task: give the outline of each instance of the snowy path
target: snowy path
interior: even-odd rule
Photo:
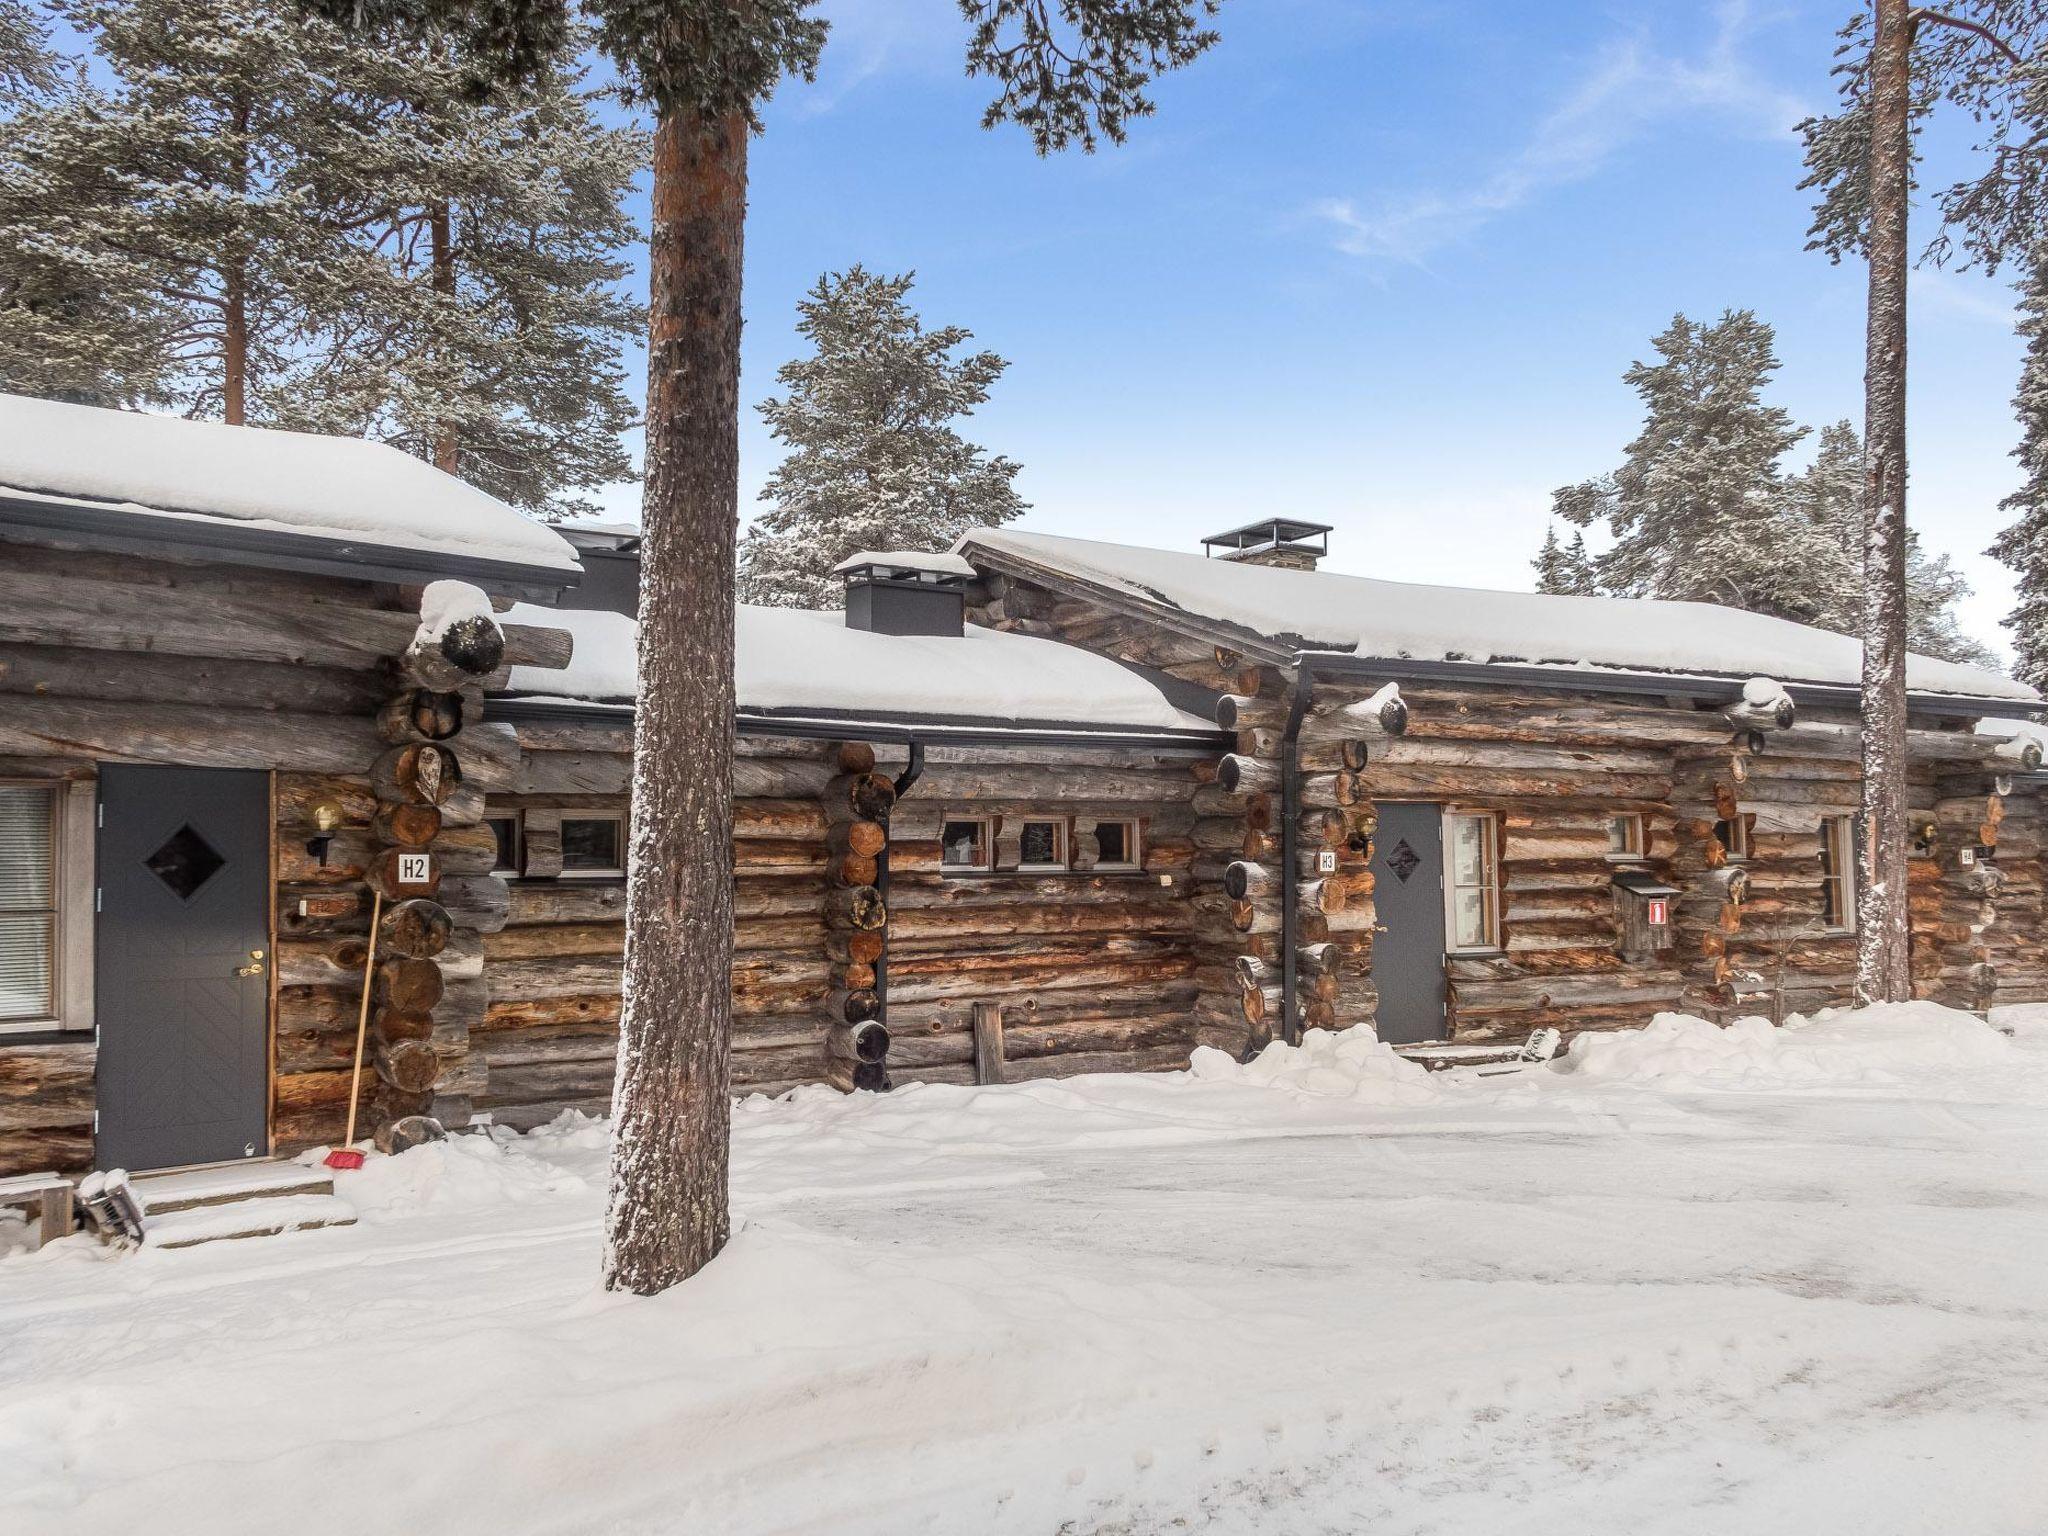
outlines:
[[[74,1244],[0,1264],[0,1529],[29,1536],[129,1531],[780,1532],[2043,1532],[2048,1518],[2048,1048],[1896,1082],[1705,1090],[1554,1074],[1393,1087],[1355,1100],[1231,1078],[1113,1079],[743,1107],[735,1147],[744,1230],[706,1276],[653,1302],[595,1292],[602,1128],[548,1132],[499,1149],[478,1137],[378,1163],[343,1186],[365,1211],[359,1228],[117,1258]]]

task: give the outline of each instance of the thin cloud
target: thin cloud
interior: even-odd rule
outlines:
[[[1353,255],[1420,265],[1434,252],[1553,189],[1583,181],[1598,173],[1618,152],[1664,120],[1701,112],[1727,120],[1739,131],[1765,137],[1785,135],[1810,110],[1799,98],[1770,84],[1741,55],[1752,28],[1748,4],[1733,0],[1717,9],[1715,37],[1702,55],[1693,60],[1658,54],[1639,34],[1608,44],[1577,88],[1539,122],[1523,148],[1472,185],[1392,200],[1369,209],[1350,198],[1327,198],[1314,205],[1314,213],[1335,227],[1337,248]]]

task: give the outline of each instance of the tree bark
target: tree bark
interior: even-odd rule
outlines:
[[[455,265],[452,244],[452,225],[450,211],[446,201],[434,204],[429,216],[431,251],[431,285],[434,293],[452,308],[456,289]],[[452,420],[444,417],[436,426],[433,448],[433,462],[437,468],[451,475],[458,473],[459,451],[457,431]]]
[[[728,1171],[731,995],[734,586],[738,488],[739,360],[747,124],[735,113],[716,119],[669,116],[658,125],[654,141],[649,362],[639,653],[641,693],[637,722],[621,1027],[604,1271],[606,1288],[651,1295],[691,1276],[720,1251],[729,1233]]]
[[[1871,141],[1868,311],[1867,315],[1862,706],[1863,823],[1860,853],[1857,998],[1865,1003],[1902,1000],[1911,996],[1907,874],[1908,824],[1905,674],[1907,242],[1912,26],[1908,0],[1878,0],[1870,73]]]

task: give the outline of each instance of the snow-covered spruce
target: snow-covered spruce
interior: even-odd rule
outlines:
[[[799,304],[798,332],[813,345],[813,355],[786,363],[776,375],[783,392],[759,407],[773,434],[790,451],[760,492],[772,508],[757,519],[741,547],[740,593],[750,603],[803,608],[837,608],[844,596],[833,568],[858,551],[943,549],[969,528],[1000,526],[1027,509],[1011,485],[1021,466],[965,440],[951,424],[983,403],[1008,363],[991,351],[955,356],[973,333],[956,325],[927,330],[907,300],[913,276],[881,276],[856,265],[841,274],[825,274]]]
[[[1749,311],[1731,311],[1709,325],[1681,315],[1653,341],[1659,360],[1634,365],[1624,376],[1645,404],[1645,421],[1620,470],[1555,492],[1552,513],[1582,527],[1605,526],[1613,544],[1590,561],[1581,536],[1563,546],[1553,524],[1534,563],[1539,592],[1695,599],[1767,613],[1853,635],[1860,625],[1863,451],[1854,426],[1843,420],[1820,429],[1814,461],[1803,471],[1787,472],[1783,461],[1808,434],[1783,409],[1765,402],[1764,390],[1778,366],[1773,329]],[[1991,653],[1960,630],[1953,608],[1970,590],[1945,554],[1930,555],[1909,535],[1907,562],[1909,645],[1922,654],[1982,665]]]

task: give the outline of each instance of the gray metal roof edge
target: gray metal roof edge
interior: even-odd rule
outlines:
[[[114,553],[162,555],[169,544],[220,563],[404,584],[440,578],[463,578],[505,595],[544,599],[581,583],[582,570],[501,560],[282,530],[247,527],[225,519],[153,516],[150,512],[88,505],[9,492],[0,495],[0,523]]]
[[[1492,681],[1513,686],[1548,686],[1566,691],[1675,695],[1720,700],[1737,696],[1750,675],[1662,672],[1638,669],[1549,666],[1531,663],[1508,663],[1360,656],[1350,652],[1307,650],[1297,652],[1297,660],[1321,670],[1372,674],[1386,680]],[[2048,709],[2048,702],[1908,690],[1908,710],[1940,716],[1971,718]],[[1861,690],[1857,685],[1778,679],[1796,704],[1859,706]]]
[[[735,713],[736,730],[743,735],[814,739],[921,740],[931,744],[954,743],[964,745],[1040,744],[1110,748],[1129,747],[1213,752],[1234,746],[1235,736],[1227,731],[1102,725],[1067,721],[1010,721],[981,717],[949,718],[886,712],[740,710]],[[493,720],[607,724],[628,728],[634,720],[634,706],[624,701],[487,697],[484,717]]]

